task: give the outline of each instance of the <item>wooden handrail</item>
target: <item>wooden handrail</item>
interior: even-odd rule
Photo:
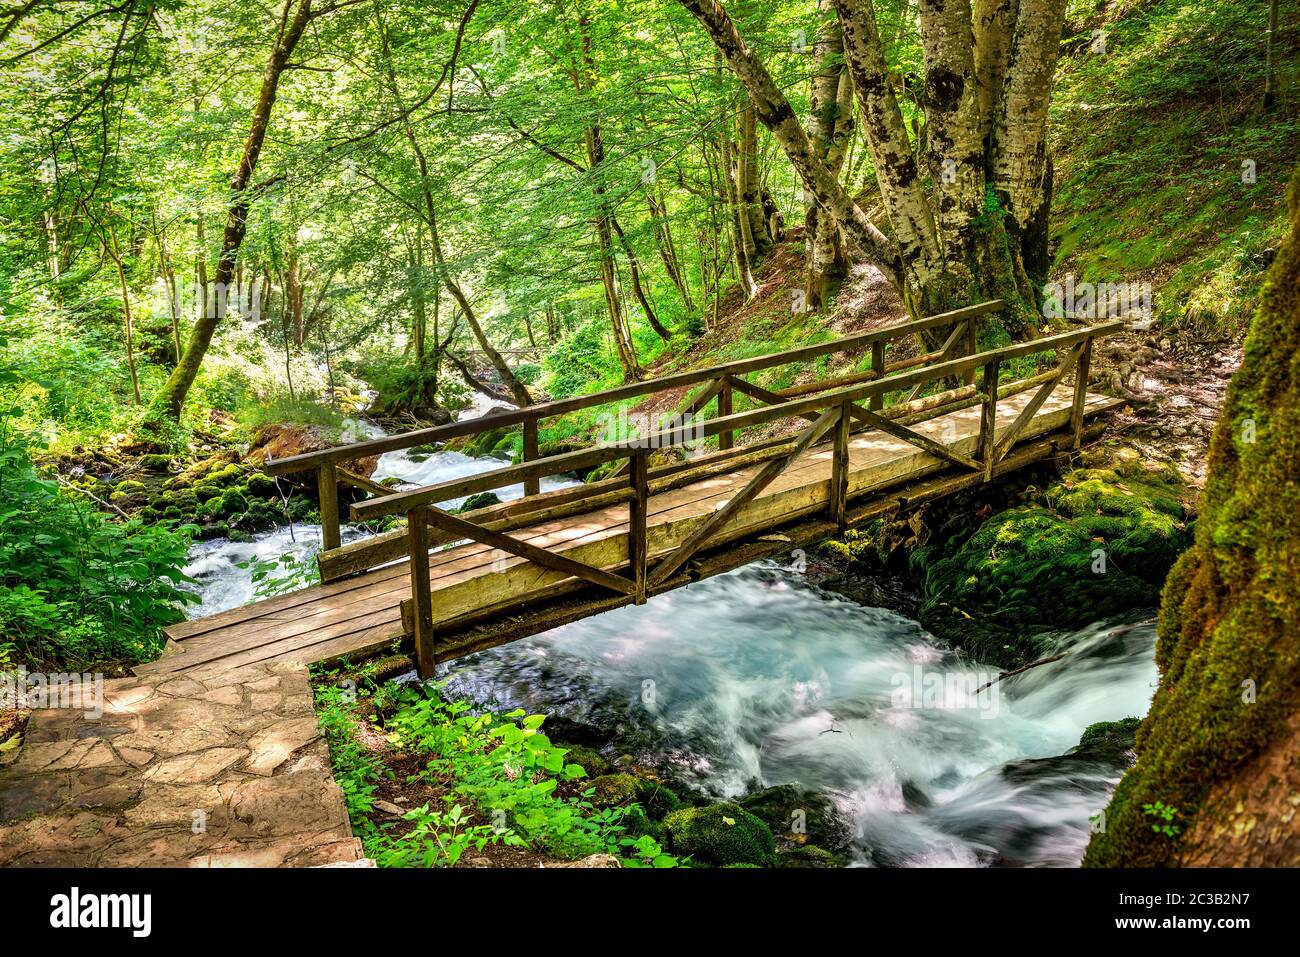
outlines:
[[[1113,334],[1126,326],[1125,321],[1112,321],[917,368],[902,374],[698,422],[686,430],[680,426],[621,443],[609,443],[486,472],[467,477],[364,501],[351,506],[352,519],[360,521],[406,512],[417,506],[430,505],[529,480],[595,466],[630,456],[636,449],[672,447],[784,418],[823,412],[826,408],[882,397],[887,393],[951,377],[960,377],[982,367],[1041,352],[1074,346],[1097,337]]]
[[[1003,307],[1005,301],[997,299],[936,315],[854,335],[781,352],[739,360],[620,386],[588,395],[572,397],[482,416],[473,419],[266,461],[262,468],[271,475],[278,475],[311,469],[326,463],[346,461],[479,433],[491,429],[511,426],[679,387],[694,385],[729,375],[739,375],[866,346],[880,346],[889,341],[995,312]]]

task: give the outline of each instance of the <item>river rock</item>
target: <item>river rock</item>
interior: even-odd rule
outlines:
[[[331,430],[316,426],[281,424],[264,425],[254,436],[249,451],[245,459],[248,463],[259,466],[268,458],[281,459],[296,455],[320,451],[339,444]],[[339,463],[342,468],[368,478],[373,474],[378,464],[380,455],[372,455]]]
[[[843,850],[852,841],[853,829],[830,800],[819,792],[788,784],[768,788],[751,794],[741,799],[739,805],[763,821],[779,839],[800,844],[818,845],[833,851]]]

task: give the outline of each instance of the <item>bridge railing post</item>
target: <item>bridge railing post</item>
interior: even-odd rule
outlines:
[[[977,319],[973,317],[965,320],[965,356],[975,355],[978,351],[978,345],[977,334],[978,330]],[[976,374],[975,368],[970,368],[963,377],[963,384],[971,385],[975,384]]]
[[[418,676],[423,680],[433,677],[436,664],[433,635],[428,530],[428,506],[416,506],[407,513],[407,527],[411,589],[411,605],[410,626],[414,641]]]
[[[317,479],[319,506],[322,530],[322,547],[325,551],[336,549],[340,546],[341,540],[338,496],[338,477],[336,464],[330,459],[321,463],[317,470]]]
[[[995,462],[994,455],[996,432],[996,415],[998,399],[998,381],[1000,370],[1000,361],[995,359],[983,365],[983,376],[984,398],[981,407],[981,416],[979,438],[979,461],[984,465],[984,482],[991,480]]]
[[[885,341],[877,341],[872,344],[872,357],[871,366],[876,375],[876,379],[883,378],[886,372],[885,351]],[[876,411],[883,409],[884,397],[882,393],[871,396],[869,403],[869,410]]]
[[[848,485],[850,471],[849,446],[852,421],[852,404],[847,401],[841,404],[835,434],[832,461],[832,472],[829,503],[829,516],[842,532],[846,528]]]
[[[522,462],[530,462],[539,458],[539,423],[537,418],[528,418],[523,425],[523,437]],[[528,496],[540,494],[540,477],[524,479],[524,495]]]
[[[634,494],[629,501],[629,525],[628,554],[630,567],[629,576],[635,584],[635,604],[644,604],[647,598],[648,526],[649,464],[650,450],[639,448],[633,451],[629,461],[629,481]]]
[[[726,377],[717,395],[717,417],[725,417],[733,414],[733,389],[730,377]],[[733,448],[734,438],[733,432],[726,431],[718,434],[718,450],[723,451]]]
[[[1078,450],[1082,445],[1084,417],[1089,379],[1093,338],[1089,337],[1083,344],[1076,366],[1076,377],[1071,416],[1072,448]]]

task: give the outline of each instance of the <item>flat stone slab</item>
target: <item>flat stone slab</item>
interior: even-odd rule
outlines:
[[[312,692],[304,668],[270,662],[200,679],[172,674],[106,681],[103,714],[96,718],[70,708],[33,711],[21,747],[0,769],[0,866],[124,867],[129,866],[309,866],[354,865],[365,860],[359,841],[352,835],[343,795],[331,775],[327,749],[314,713]]]

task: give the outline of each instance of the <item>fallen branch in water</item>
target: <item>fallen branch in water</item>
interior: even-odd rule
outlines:
[[[1002,679],[1019,674],[1033,668],[1060,660],[1065,657],[1069,656],[1071,652],[1064,652],[1057,655],[1035,661],[1013,670],[1000,673],[996,678],[977,689],[974,694],[978,694]]]

